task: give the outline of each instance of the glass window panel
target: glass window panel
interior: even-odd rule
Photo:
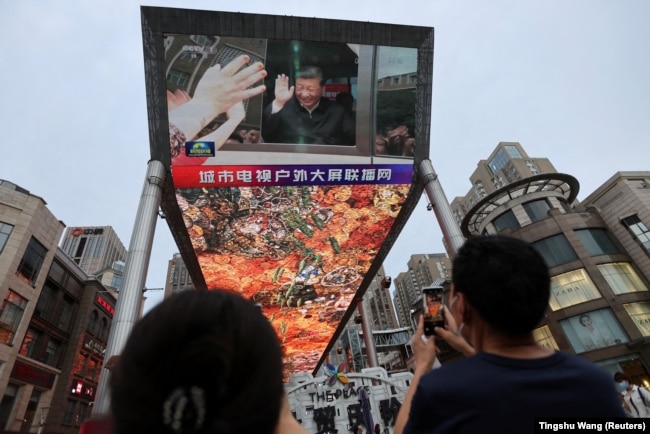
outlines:
[[[82,353],[78,353],[76,356],[72,366],[72,374],[77,375],[83,376],[83,375],[88,357],[86,354]]]
[[[43,362],[49,365],[53,366],[57,366],[58,362],[59,350],[61,347],[61,343],[53,339],[49,339],[49,340],[46,346]]]
[[[12,231],[14,226],[3,222],[0,222],[0,253],[2,253],[4,247]]]
[[[588,301],[600,298],[602,297],[600,293],[584,269],[580,269],[558,275],[551,278],[551,295],[549,301],[550,308],[554,311]]]
[[[96,381],[97,370],[98,372],[97,368],[100,364],[94,359],[90,358],[88,361],[86,376],[92,381]]]
[[[57,295],[57,289],[50,285],[51,284],[46,284],[43,288],[37,302],[36,308],[35,315],[40,317],[46,320],[49,320],[53,314]]]
[[[594,256],[608,254],[615,254],[620,252],[613,242],[605,229],[583,229],[574,231],[590,256]]]
[[[43,334],[41,332],[33,329],[28,329],[24,339],[20,350],[20,354],[32,358],[37,359],[39,349]]]
[[[48,250],[40,243],[36,239],[32,237],[22,258],[17,270],[17,274],[23,276],[32,286],[37,278]]]
[[[610,263],[598,265],[598,268],[609,284],[615,294],[621,294],[633,292],[647,291],[648,289],[641,280],[637,274],[629,263],[619,262],[621,263]]]
[[[499,216],[495,219],[494,219],[493,223],[498,233],[507,228],[514,230],[518,229],[521,227],[512,210],[509,210]]]
[[[65,425],[71,425],[73,421],[73,417],[76,405],[76,401],[70,400],[68,400],[64,411],[62,423]]]
[[[548,211],[551,209],[547,201],[543,199],[539,200],[533,201],[523,204],[524,209],[533,223],[534,222],[544,219],[548,217]]]
[[[74,301],[66,297],[62,301],[60,305],[58,315],[58,319],[56,322],[57,325],[61,330],[68,331],[72,323],[72,319],[74,310]]]
[[[0,342],[6,344],[12,343],[17,329],[22,319],[23,313],[27,303],[26,299],[10,289],[2,303],[2,308],[0,311]]]
[[[541,345],[547,348],[555,350],[559,350],[557,343],[552,335],[548,326],[543,326],[533,330],[533,336],[536,342]]]
[[[563,234],[559,234],[554,236],[543,239],[533,243],[533,245],[543,257],[549,267],[552,267],[576,260],[577,256],[567,240]]]
[[[633,215],[622,220],[622,222],[627,228],[632,235],[642,246],[646,251],[650,252],[650,231],[646,225],[641,221],[637,215]]]
[[[506,150],[512,159],[513,158],[519,159],[523,158],[516,146],[512,145],[506,145],[505,148]]]
[[[613,314],[610,309],[603,309],[571,317],[560,321],[561,326],[576,353],[581,353],[610,346],[628,342],[628,338]]]
[[[632,319],[639,330],[643,336],[650,336],[650,301],[639,302],[626,304],[623,305],[629,315]]]
[[[87,332],[92,333],[90,334],[95,334],[95,330],[99,316],[96,310],[93,310],[90,315],[89,317],[89,321],[87,327]]]

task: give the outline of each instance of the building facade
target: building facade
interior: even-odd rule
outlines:
[[[390,295],[391,277],[385,275],[385,271],[382,265],[371,282],[364,296],[364,303],[370,318],[372,330],[376,331],[394,329],[399,327],[392,300]]]
[[[180,253],[175,253],[172,259],[168,262],[167,275],[164,291],[164,296],[165,298],[179,291],[195,289],[190,275],[185,265]]]
[[[408,272],[400,273],[394,280],[395,285],[394,302],[396,312],[400,327],[412,327],[412,316],[413,304],[417,302],[421,297],[422,288],[430,285],[438,279],[451,279],[451,260],[446,254],[441,253],[437,254],[416,254],[411,256],[408,262]]]
[[[576,200],[579,184],[572,176],[549,171],[512,180],[483,197],[467,210],[457,204],[469,203],[464,198],[458,199],[454,211],[461,223],[461,229],[466,237],[494,234],[507,234],[530,242],[545,258],[551,273],[551,296],[546,315],[535,332],[536,341],[545,346],[578,354],[597,363],[611,372],[624,371],[640,384],[650,385],[650,362],[647,338],[650,334],[645,324],[650,316],[650,269],[647,256],[643,251],[644,229],[648,225],[647,194],[641,186],[644,178],[615,176],[581,204]],[[510,160],[499,163],[500,170],[511,167]],[[495,152],[505,149],[506,144],[500,143]],[[475,184],[468,194],[475,195]],[[602,212],[608,206],[610,211]]]
[[[46,281],[47,271],[51,266],[57,250],[57,244],[65,225],[51,213],[43,199],[8,181],[0,180],[0,296],[3,300],[0,315],[0,387],[0,429],[19,431],[29,431],[34,423],[38,408],[52,400],[57,369],[43,362],[26,360],[20,353],[42,288]],[[53,355],[50,348],[50,353],[44,355],[46,362]]]
[[[81,423],[90,413],[90,406],[93,401],[115,303],[115,299],[95,277],[90,277],[57,246],[65,225],[53,216],[42,199],[9,182],[0,181],[0,296],[3,300],[0,316],[0,432],[77,433]]]
[[[459,225],[464,217],[470,209],[487,196],[507,185],[525,178],[546,173],[558,173],[548,158],[530,157],[519,142],[500,142],[487,159],[479,161],[476,169],[470,177],[472,187],[464,197],[456,197],[451,203],[451,207]]]
[[[95,275],[101,270],[112,267],[117,261],[126,262],[127,250],[111,226],[100,226],[98,227],[75,227],[67,228],[61,241],[61,249],[84,271],[89,275]]]

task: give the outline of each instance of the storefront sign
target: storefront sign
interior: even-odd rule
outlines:
[[[51,389],[55,379],[55,374],[25,363],[19,360],[16,360],[11,375],[12,378],[18,380],[44,388]]]

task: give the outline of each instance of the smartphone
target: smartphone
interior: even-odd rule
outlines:
[[[422,291],[423,308],[424,336],[429,336],[434,335],[434,327],[444,327],[444,311],[442,302],[443,290],[442,286],[424,287]]]

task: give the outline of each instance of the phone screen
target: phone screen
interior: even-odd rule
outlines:
[[[423,288],[423,305],[424,327],[424,331],[425,335],[429,336],[434,334],[434,327],[444,327],[444,312],[442,308],[442,299],[443,287],[434,287],[432,288]]]

